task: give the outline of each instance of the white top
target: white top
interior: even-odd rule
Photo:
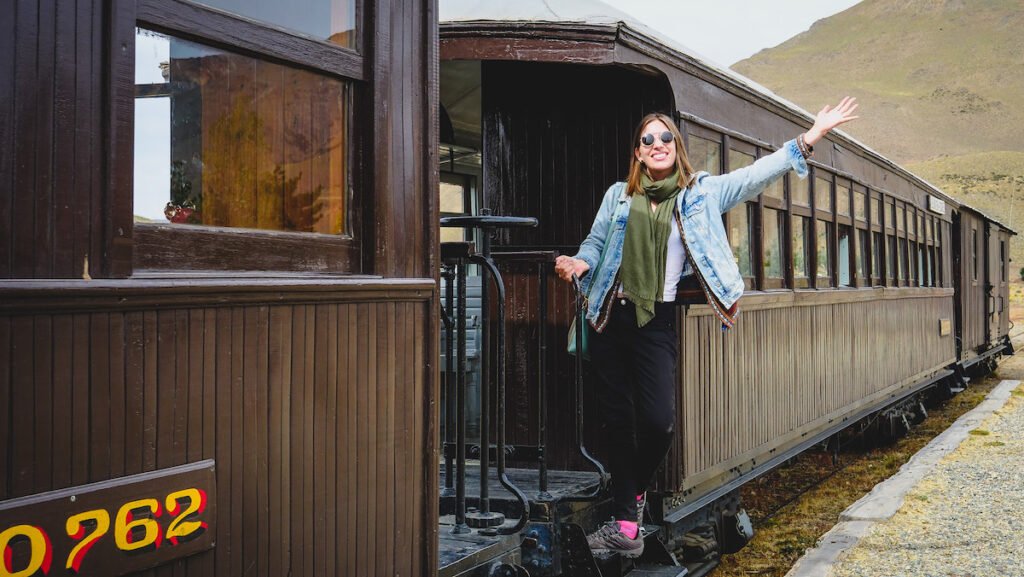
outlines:
[[[673,302],[676,296],[677,286],[683,274],[684,265],[686,261],[686,251],[679,233],[678,227],[674,221],[674,216],[673,220],[667,246],[666,264],[665,273],[665,284],[663,290],[663,302]]]

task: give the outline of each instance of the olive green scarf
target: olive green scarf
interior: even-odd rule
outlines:
[[[678,184],[678,171],[674,171],[668,178],[653,182],[645,172],[641,177],[642,195],[637,192],[632,200],[625,235],[620,274],[623,292],[635,306],[638,326],[642,327],[654,318],[654,304],[662,300],[665,281],[668,239],[670,235],[675,204],[674,200],[680,191]],[[651,211],[650,202],[658,202],[657,210]]]

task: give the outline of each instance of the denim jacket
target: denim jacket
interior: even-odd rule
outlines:
[[[801,179],[807,177],[808,167],[793,139],[773,153],[758,160],[751,165],[723,175],[714,176],[704,172],[697,173],[687,188],[676,197],[676,219],[685,246],[688,262],[684,264],[684,275],[694,268],[710,304],[726,327],[731,327],[735,319],[736,303],[743,294],[744,283],[727,237],[721,215],[737,205],[755,197],[770,184],[793,168]],[[626,194],[625,182],[612,184],[605,195],[590,232],[575,257],[584,261],[591,267],[582,280],[582,287],[588,298],[586,318],[596,330],[603,330],[607,317],[602,312],[617,278],[622,256],[625,231],[632,198]]]

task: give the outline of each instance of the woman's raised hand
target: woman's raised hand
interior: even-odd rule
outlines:
[[[812,146],[816,143],[835,127],[860,117],[852,114],[857,108],[856,98],[847,96],[837,106],[833,108],[827,105],[822,108],[817,115],[814,124],[807,132],[804,138],[807,143]]]
[[[573,273],[580,277],[588,271],[590,267],[585,261],[562,255],[555,259],[555,270],[559,277],[566,282],[571,282]]]

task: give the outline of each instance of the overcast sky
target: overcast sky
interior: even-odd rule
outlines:
[[[729,66],[765,48],[775,46],[809,28],[813,22],[844,10],[858,3],[861,0],[602,0],[608,4],[634,16],[639,21],[721,65]]]

